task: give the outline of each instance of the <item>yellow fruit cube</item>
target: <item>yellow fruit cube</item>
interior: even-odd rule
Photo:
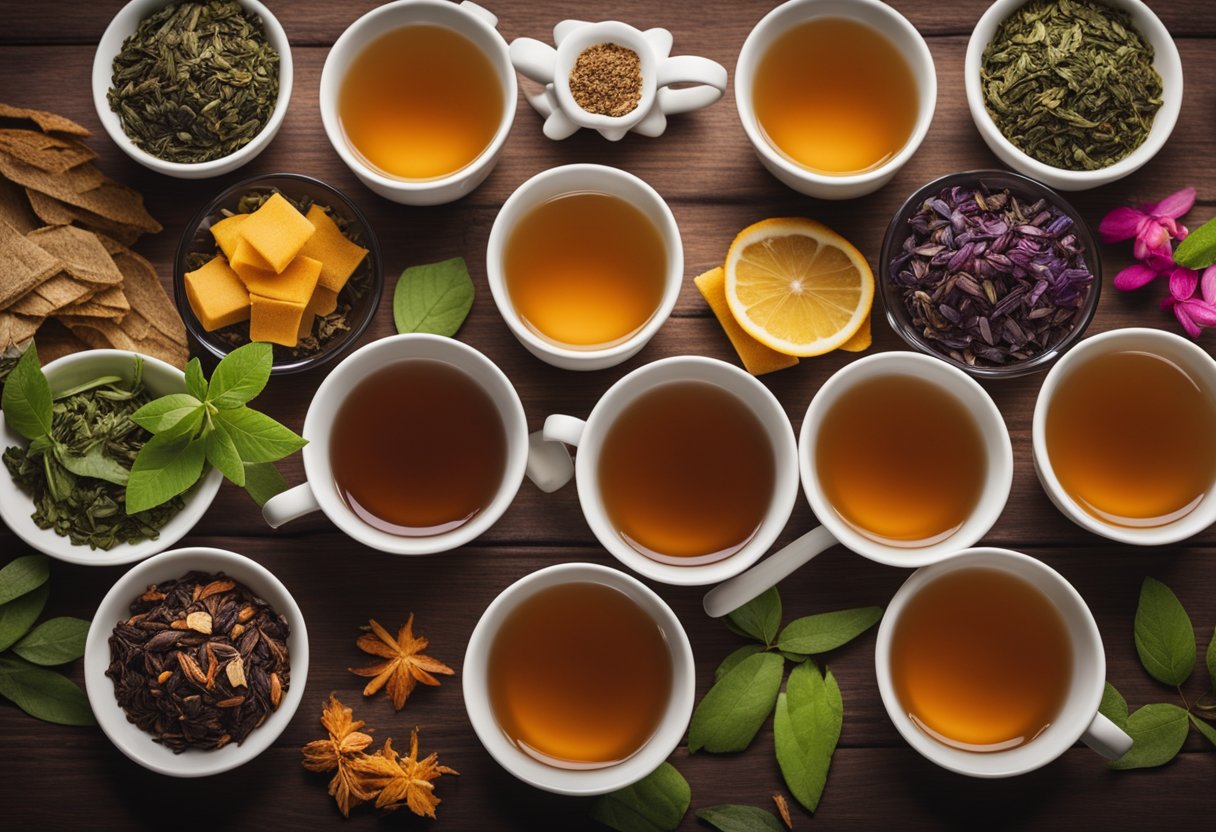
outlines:
[[[322,285],[319,281],[308,307],[310,311],[317,315],[328,315],[336,309],[338,293]]]
[[[195,315],[208,332],[248,319],[250,315],[250,296],[243,283],[221,256],[217,256],[197,270],[185,274],[184,281],[188,300]]]
[[[696,277],[694,282],[710,306],[748,372],[754,375],[760,375],[798,364],[799,358],[769,348],[745,332],[732,315],[726,300],[724,270],[719,266]]]
[[[249,297],[251,302],[250,317],[250,337],[252,341],[270,342],[293,348],[298,344],[298,335],[305,308],[305,304],[253,294]]]
[[[352,242],[345,236],[325,210],[315,204],[310,207],[306,218],[316,227],[316,233],[301,247],[300,254],[319,260],[323,264],[319,281],[320,285],[334,292],[339,292],[368,253],[367,249]]]
[[[215,223],[209,228],[218,247],[229,261],[232,259],[239,239],[239,228],[247,218],[248,214],[236,214]]]
[[[250,293],[272,298],[291,301],[305,306],[310,302],[316,288],[321,265],[318,261],[300,255],[280,274],[264,270],[242,266],[234,269]]]
[[[280,194],[275,193],[241,225],[240,235],[270,266],[276,272],[284,271],[307,241],[313,236],[316,230],[313,224]]]
[[[240,275],[246,270],[264,272],[276,275],[275,270],[253,249],[251,245],[242,238],[237,237],[232,254],[228,256],[230,266]]]

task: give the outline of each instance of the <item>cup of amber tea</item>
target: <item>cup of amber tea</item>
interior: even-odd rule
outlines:
[[[1082,528],[1112,540],[1139,545],[1164,545],[1190,538],[1216,521],[1216,361],[1201,348],[1182,336],[1149,328],[1126,328],[1103,333],[1084,340],[1051,369],[1041,388],[1033,416],[1032,434],[1035,468],[1044,490],[1062,513]]]
[[[1098,711],[1104,690],[1105,658],[1100,632],[1080,593],[1053,569],[1030,556],[998,548],[974,548],[916,571],[895,594],[886,610],[877,636],[875,663],[880,694],[890,718],[908,743],[929,760],[949,770],[976,777],[995,778],[1023,774],[1049,763],[1080,740],[1106,758],[1120,758],[1131,746],[1133,739]]]
[[[796,501],[798,481],[796,442],[786,413],[773,394],[751,375],[730,364],[708,357],[678,356],[652,362],[623,377],[600,398],[585,421],[568,415],[549,415],[542,433],[544,439],[576,446],[575,477],[581,506],[589,526],[602,545],[628,568],[652,580],[679,585],[702,585],[722,581],[754,564],[782,532]]]
[[[931,564],[975,543],[992,527],[1007,501],[1012,481],[1012,450],[1007,428],[996,405],[980,385],[962,371],[930,356],[904,352],[888,352],[857,360],[832,376],[812,399],[800,431],[798,456],[804,492],[821,526],[802,536],[754,567],[708,592],[704,604],[709,615],[719,617],[749,601],[837,542],[870,559],[887,565],[915,568]]]
[[[424,334],[405,334],[378,340],[354,352],[335,367],[318,388],[305,418],[303,461],[308,481],[270,499],[263,507],[264,518],[273,528],[319,509],[346,534],[372,548],[396,554],[415,555],[451,550],[476,538],[500,517],[516,495],[528,465],[529,441],[522,403],[508,377],[482,353],[454,339]]]
[[[675,749],[684,735],[693,709],[695,678],[691,645],[677,617],[658,595],[630,575],[601,565],[573,563],[542,568],[508,587],[489,605],[471,634],[463,666],[463,694],[469,719],[480,741],[501,766],[520,780],[550,792],[573,795],[596,795],[623,788],[649,775]]]

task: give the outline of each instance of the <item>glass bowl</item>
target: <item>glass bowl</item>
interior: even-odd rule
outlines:
[[[1101,284],[1101,263],[1093,236],[1080,214],[1059,193],[1032,179],[1012,172],[992,170],[978,170],[947,175],[931,181],[912,194],[897,211],[886,231],[881,249],[879,265],[879,282],[887,319],[893,330],[911,347],[955,366],[978,379],[994,379],[1018,377],[1045,369],[1080,339],[1091,321],[1097,308]],[[1075,234],[1080,244],[1084,260],[1093,278],[1069,330],[1030,357],[1012,360],[1007,364],[972,363],[948,352],[946,346],[924,335],[925,328],[914,323],[900,287],[896,284],[892,263],[902,252],[905,241],[911,234],[909,220],[927,200],[955,186],[982,187],[994,192],[1008,189],[1014,197],[1032,202],[1043,199],[1070,218],[1073,226],[1064,233]]]
[[[184,275],[202,264],[191,260],[209,260],[217,251],[210,229],[212,224],[237,211],[237,203],[244,195],[278,192],[290,200],[306,200],[329,208],[334,219],[354,241],[368,249],[367,255],[339,294],[337,312],[347,309],[345,316],[348,327],[321,341],[319,348],[312,352],[275,344],[272,374],[280,375],[308,370],[331,362],[354,345],[373,319],[383,293],[382,259],[378,241],[366,217],[352,201],[336,189],[319,180],[299,174],[279,173],[248,178],[229,187],[204,206],[187,226],[179,244],[174,263],[173,282],[176,305],[190,335],[209,352],[219,359],[248,340],[248,324],[240,323],[208,333],[195,315],[186,294]]]

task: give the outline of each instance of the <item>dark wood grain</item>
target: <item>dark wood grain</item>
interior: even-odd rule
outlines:
[[[166,231],[139,244],[167,281],[178,236],[194,212],[218,190],[247,175],[284,170],[316,175],[345,191],[367,212],[381,240],[389,283],[404,266],[463,254],[480,293],[460,337],[500,364],[518,388],[533,430],[553,411],[585,416],[601,393],[627,370],[664,356],[691,353],[735,361],[732,350],[689,280],[672,318],[641,355],[614,370],[585,374],[560,372],[529,356],[504,327],[485,286],[484,249],[498,206],[527,177],[556,164],[591,160],[623,167],[648,180],[670,201],[682,231],[688,277],[718,264],[736,230],[761,217],[791,214],[818,217],[854,240],[874,266],[887,221],[908,193],[935,175],[996,164],[974,130],[962,96],[962,64],[968,33],[987,3],[894,2],[928,37],[940,80],[937,110],[928,138],[908,166],[880,193],[842,205],[809,199],[782,187],[762,170],[743,134],[731,94],[707,111],[675,118],[665,137],[608,143],[590,134],[551,144],[523,99],[500,164],[482,188],[458,204],[427,209],[401,207],[372,195],[345,169],[323,135],[317,108],[318,82],[329,44],[374,2],[270,1],[295,46],[296,86],[284,128],[266,152],[245,169],[214,181],[188,182],[158,177],[128,159],[105,137],[94,112],[89,84],[94,44],[120,3],[0,2],[0,100],[58,111],[89,125],[104,171],[141,190]],[[302,770],[297,747],[317,735],[320,704],[334,690],[384,735],[402,739],[420,723],[424,750],[438,750],[463,776],[441,782],[443,829],[582,829],[587,801],[547,795],[518,783],[490,760],[470,730],[457,678],[417,693],[399,715],[382,699],[360,702],[360,681],[345,669],[362,660],[353,643],[358,625],[371,616],[395,624],[414,611],[437,656],[461,670],[466,639],[486,605],[509,583],[547,564],[576,561],[616,564],[593,540],[572,487],[547,496],[525,482],[509,512],[479,542],[441,557],[398,558],[358,546],[316,515],[273,533],[244,494],[227,485],[186,544],[211,545],[246,553],[274,571],[297,597],[308,626],[313,662],[301,711],[275,746],[245,768],[203,782],[162,779],[128,762],[96,731],[48,726],[0,703],[0,768],[6,828],[326,828],[344,826],[324,791],[325,778]],[[1119,773],[1080,746],[1040,772],[1012,781],[977,781],[954,776],[927,763],[901,742],[876,695],[872,633],[828,657],[846,700],[845,726],[824,800],[813,822],[831,828],[1137,828],[1204,824],[1216,811],[1216,753],[1193,735],[1178,760],[1157,771]],[[1061,517],[1043,494],[1031,468],[1029,428],[1041,376],[987,385],[1007,421],[1015,450],[1015,478],[1007,509],[984,542],[1028,551],[1062,572],[1088,600],[1105,640],[1109,675],[1134,706],[1175,698],[1141,671],[1130,632],[1138,588],[1145,574],[1169,582],[1189,609],[1203,645],[1216,625],[1216,534],[1210,530],[1183,544],[1151,550],[1121,546],[1085,533]],[[1187,101],[1173,138],[1155,161],[1123,182],[1073,198],[1091,224],[1116,203],[1155,199],[1188,183],[1199,187],[1200,203],[1188,220],[1192,227],[1216,212],[1216,172],[1211,165],[1216,108],[1216,32],[1206,0],[1160,0],[1153,4],[1178,39],[1186,75]],[[771,4],[725,0],[673,3],[501,0],[493,4],[504,35],[545,37],[563,17],[609,17],[673,29],[677,53],[708,55],[733,69],[743,38]],[[908,575],[835,548],[783,584],[786,618],[854,605],[885,603]],[[782,785],[767,726],[746,753],[720,756],[677,752],[672,759],[693,785],[693,808],[730,800],[766,806]],[[742,641],[700,611],[700,589],[652,585],[678,613],[694,644],[698,695],[708,689],[715,665]],[[1129,262],[1126,247],[1103,249],[1107,284],[1091,333],[1134,324],[1176,328],[1157,306],[1164,286],[1125,296],[1109,288],[1109,276]],[[50,613],[88,616],[123,569],[54,565]],[[819,385],[855,356],[835,353],[762,379],[786,407],[795,430]],[[319,378],[305,375],[276,379],[258,402],[269,413],[298,429]],[[349,828],[423,827],[412,818],[361,813]],[[782,541],[812,528],[815,517],[800,499]],[[875,308],[874,350],[902,348]],[[362,341],[392,334],[391,310],[386,302]],[[0,558],[26,549],[0,526]],[[1199,672],[1182,691],[1191,701],[1208,688]],[[291,483],[303,479],[298,459],[283,466]],[[796,828],[808,828],[810,817],[796,809]]]

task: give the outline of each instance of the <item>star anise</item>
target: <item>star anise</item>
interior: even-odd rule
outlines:
[[[328,703],[323,709],[321,720],[329,735],[327,739],[313,741],[303,747],[305,769],[316,772],[336,771],[328,786],[328,792],[335,800],[342,814],[348,818],[351,808],[376,797],[376,792],[365,789],[354,766],[357,760],[366,756],[363,752],[372,742],[372,736],[359,730],[364,727],[365,722],[353,720],[353,710],[342,705],[332,693]]]
[[[434,781],[444,774],[459,775],[456,770],[438,763],[437,754],[433,753],[422,759],[418,760],[418,727],[412,730],[409,754],[403,757],[391,746],[391,740],[386,740],[382,749],[374,755],[362,755],[354,764],[362,781],[378,792],[374,806],[392,811],[405,805],[416,815],[435,818],[435,811],[441,800],[434,792]]]
[[[430,643],[425,637],[415,637],[412,631],[413,613],[399,631],[395,640],[376,620],[370,620],[365,633],[358,638],[357,645],[363,651],[382,658],[386,661],[360,668],[349,668],[355,675],[375,677],[364,687],[363,696],[371,696],[385,686],[396,710],[400,710],[418,682],[436,687],[441,683],[432,674],[454,675],[455,671],[442,662],[421,653]]]

